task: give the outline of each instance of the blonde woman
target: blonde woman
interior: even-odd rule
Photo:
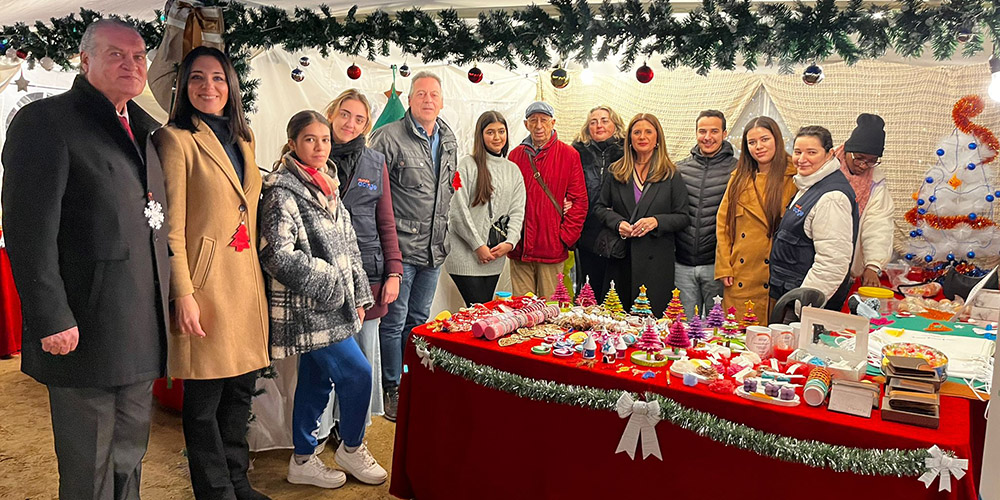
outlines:
[[[624,154],[622,159],[612,164],[605,174],[597,204],[596,214],[605,226],[617,232],[625,244],[625,256],[612,262],[610,273],[625,306],[630,307],[640,285],[646,285],[651,307],[656,312],[664,310],[674,285],[675,233],[685,228],[690,220],[687,209],[687,190],[667,152],[663,131],[658,119],[652,114],[640,113],[631,120],[626,131]],[[655,264],[657,272],[649,272]]]
[[[575,254],[578,284],[582,285],[589,276],[596,297],[602,297],[606,294],[608,287],[607,272],[611,262],[608,255],[597,246],[598,238],[604,227],[595,210],[605,172],[611,164],[621,159],[624,153],[623,146],[626,128],[620,116],[609,106],[601,105],[592,109],[572,146],[579,152],[587,189],[590,209],[586,217]]]

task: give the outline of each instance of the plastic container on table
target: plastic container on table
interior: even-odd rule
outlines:
[[[894,292],[888,289],[879,287],[858,287],[858,295],[864,299],[868,299],[873,298],[878,300],[880,305],[879,309],[879,313],[883,315],[890,313],[889,300],[894,298]]]

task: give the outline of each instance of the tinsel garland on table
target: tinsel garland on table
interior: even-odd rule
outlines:
[[[1000,39],[1000,2],[980,0],[944,0],[937,5],[919,0],[901,0],[898,9],[851,0],[839,7],[836,0],[818,0],[814,3],[770,4],[747,0],[706,0],[685,15],[676,16],[669,0],[609,2],[593,7],[584,0],[549,0],[549,7],[538,6],[481,12],[476,19],[462,19],[454,8],[432,14],[413,7],[389,13],[379,10],[363,16],[356,15],[357,5],[345,15],[335,16],[329,7],[286,9],[215,0],[204,0],[203,5],[224,7],[225,46],[237,65],[246,110],[253,110],[257,80],[247,81],[249,55],[254,49],[280,46],[291,52],[314,48],[324,55],[334,52],[370,58],[389,56],[390,43],[426,63],[445,61],[458,65],[491,62],[513,69],[519,66],[540,68],[571,59],[583,64],[621,53],[620,69],[627,72],[638,60],[659,57],[666,68],[686,66],[706,75],[712,68],[735,69],[739,64],[752,71],[762,62],[790,73],[794,64],[813,63],[836,55],[848,63],[881,57],[890,47],[903,57],[919,57],[928,43],[936,60],[948,59],[959,50],[966,57],[982,52],[984,41]],[[0,27],[0,50],[9,47],[23,51],[29,64],[46,56],[68,69],[86,25],[104,14],[83,8],[79,14]],[[150,48],[157,46],[164,30],[162,12],[152,21],[125,18],[140,31]]]
[[[862,475],[879,476],[918,477],[927,470],[924,460],[932,456],[926,449],[872,449],[834,445],[813,440],[803,440],[765,432],[700,411],[686,407],[669,398],[646,392],[646,401],[654,398],[659,402],[662,420],[721,444],[735,447],[784,461]],[[413,340],[418,348],[429,353],[431,361],[426,363],[479,385],[536,401],[565,404],[585,408],[614,412],[621,392],[581,386],[563,384],[552,381],[533,379],[480,364],[430,345],[425,338],[414,336]]]

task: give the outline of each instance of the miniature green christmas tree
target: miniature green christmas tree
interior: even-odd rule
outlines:
[[[639,287],[639,294],[634,301],[631,310],[631,314],[642,317],[650,317],[653,315],[646,292],[647,288],[644,284]]]
[[[584,284],[576,298],[576,305],[583,307],[590,307],[597,304],[593,290],[589,282],[589,276],[587,276]]]
[[[609,290],[602,305],[607,312],[614,313],[622,313],[624,310],[619,297],[615,288],[614,281],[611,281]]]
[[[664,317],[672,321],[686,321],[683,305],[680,299],[680,289],[675,288],[672,293],[672,297],[664,313]]]

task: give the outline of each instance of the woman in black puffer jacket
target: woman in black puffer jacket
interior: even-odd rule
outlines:
[[[594,107],[589,113],[587,121],[572,145],[579,153],[587,187],[590,208],[575,253],[577,276],[577,290],[589,278],[596,297],[600,301],[609,289],[607,269],[611,261],[608,255],[602,255],[597,245],[598,235],[604,227],[594,213],[601,188],[601,182],[608,167],[623,156],[624,123],[616,112],[606,105]]]

